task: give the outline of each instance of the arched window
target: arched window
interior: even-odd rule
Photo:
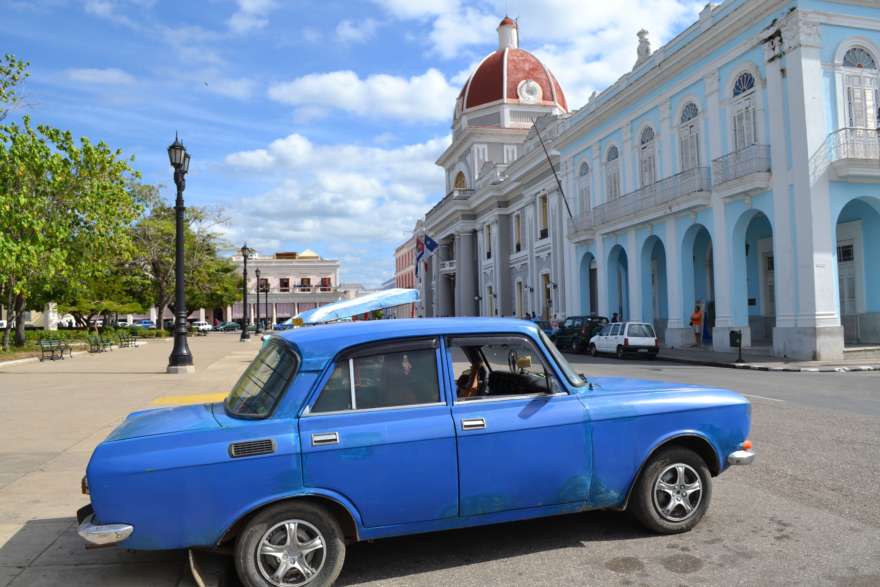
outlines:
[[[871,52],[862,47],[853,47],[847,51],[843,58],[846,108],[846,126],[850,128],[865,129],[876,129],[880,123],[880,115],[877,110],[880,105],[880,96],[878,92],[878,72],[876,62]]]
[[[455,177],[453,189],[467,189],[465,174],[460,170]]]
[[[619,152],[616,146],[611,146],[608,150],[606,156],[605,168],[606,184],[606,200],[612,200],[620,197],[620,180],[619,157]]]
[[[744,72],[737,77],[733,91],[733,126],[734,150],[738,151],[757,143],[756,115],[755,110],[755,78],[750,72]]]
[[[639,167],[640,187],[645,187],[653,184],[656,180],[656,171],[655,134],[653,128],[649,126],[643,129],[640,136],[639,159]]]
[[[579,168],[578,179],[578,189],[580,205],[580,209],[583,211],[588,211],[591,207],[591,188],[590,184],[591,178],[590,173],[591,169],[588,163],[584,161]]]
[[[692,169],[700,166],[699,131],[699,110],[696,104],[692,102],[688,102],[681,111],[679,134],[680,142],[680,165],[681,171]]]

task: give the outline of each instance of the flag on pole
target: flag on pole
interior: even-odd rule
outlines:
[[[425,253],[425,247],[424,243],[421,238],[417,238],[416,243],[417,255],[415,261],[415,274],[418,279],[419,276],[419,268],[420,262]]]
[[[424,243],[429,253],[433,253],[434,250],[438,247],[438,243],[428,235],[425,235]]]

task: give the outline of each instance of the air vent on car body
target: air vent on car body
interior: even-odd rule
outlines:
[[[275,453],[275,445],[273,439],[263,439],[261,440],[249,441],[234,443],[229,446],[229,455],[234,458],[254,456]]]

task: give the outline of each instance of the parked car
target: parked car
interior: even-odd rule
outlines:
[[[554,338],[555,344],[560,350],[578,353],[583,352],[587,350],[590,338],[600,330],[608,321],[607,317],[593,315],[571,316],[566,318],[560,326],[559,330]]]
[[[535,320],[533,321],[549,338],[550,336],[552,340],[552,333],[553,329],[549,321],[545,320]]]
[[[238,322],[231,321],[229,322],[224,322],[220,323],[216,329],[217,331],[222,332],[236,331],[240,329],[240,326]]]
[[[144,550],[210,548],[233,553],[239,577],[245,586],[332,585],[343,565],[348,542],[602,509],[630,510],[645,527],[664,535],[693,529],[707,511],[713,479],[731,465],[752,463],[749,401],[733,391],[665,382],[578,375],[535,323],[509,319],[451,319],[368,321],[291,330],[271,336],[222,403],[142,410],[129,415],[93,452],[81,486],[92,502],[78,511],[79,535],[92,544]]]
[[[154,329],[156,326],[154,321],[149,319],[141,319],[133,322],[132,327],[142,328],[149,329]]]
[[[651,324],[636,322],[616,322],[604,326],[601,331],[591,338],[589,344],[589,353],[594,356],[600,353],[615,353],[619,360],[630,354],[642,354],[654,359],[659,352],[659,346],[656,334]]]
[[[192,324],[192,328],[198,331],[203,332],[209,332],[213,330],[213,326],[209,322],[205,321],[194,321]]]
[[[118,328],[126,328],[130,326],[129,320],[126,318],[118,318],[115,325]]]

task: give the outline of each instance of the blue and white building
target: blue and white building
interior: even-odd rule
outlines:
[[[694,341],[688,318],[696,305],[708,316],[705,337],[716,349],[727,350],[730,330],[742,330],[744,346],[765,346],[775,355],[803,359],[838,359],[880,342],[880,144],[877,131],[880,102],[880,3],[868,0],[731,0],[703,9],[698,21],[653,54],[642,31],[635,68],[574,113],[552,107],[538,122],[572,210],[569,217],[544,155],[525,136],[514,161],[479,161],[494,178],[481,182],[474,168],[459,193],[454,190],[425,219],[427,234],[438,228],[477,242],[477,253],[461,303],[452,308],[426,304],[426,315],[488,313],[486,286],[519,304],[520,288],[511,278],[516,261],[530,266],[531,308],[546,315],[548,307],[561,316],[592,313],[653,322],[668,345],[681,346]],[[518,207],[538,211],[527,215],[540,221],[548,258],[519,260],[511,249],[512,219]],[[505,239],[489,285],[479,244],[490,223],[499,225],[493,235]],[[480,132],[458,132],[448,153],[480,145]],[[452,186],[463,161],[441,158]],[[439,268],[424,285],[428,300],[441,277]],[[509,302],[501,311],[522,313]],[[503,127],[484,130],[498,136]],[[456,124],[467,114],[456,110]]]

